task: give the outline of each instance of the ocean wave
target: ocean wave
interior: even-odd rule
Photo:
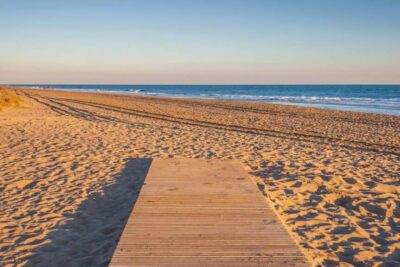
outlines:
[[[129,89],[128,92],[134,94],[139,94],[144,92],[144,90],[142,89]]]
[[[350,98],[346,97],[316,96],[287,96],[265,95],[247,95],[225,94],[202,94],[201,97],[204,98],[220,99],[231,100],[258,101],[288,103],[313,103],[330,104],[328,103],[337,104],[366,105],[371,105],[375,104],[384,105],[394,105],[400,106],[400,98],[368,98],[354,97]]]
[[[132,89],[129,93],[152,96],[174,97],[177,98],[192,98],[213,99],[224,100],[245,101],[266,102],[296,104],[312,104],[331,105],[368,106],[380,106],[390,108],[400,108],[400,98],[379,98],[357,97],[352,97],[314,96],[289,96],[267,95],[258,95],[236,94],[214,94],[174,93],[150,91],[146,91],[139,89]]]
[[[37,86],[26,86],[20,85],[22,86],[17,86],[21,88],[36,89],[45,89],[45,87]]]

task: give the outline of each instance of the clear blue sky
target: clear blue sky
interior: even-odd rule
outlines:
[[[151,83],[155,84],[180,83],[232,84],[237,83],[263,84],[288,83],[400,83],[400,0],[255,0],[231,1],[215,0],[211,1],[199,0],[187,1],[81,0],[60,1],[56,0],[0,0],[0,83]]]

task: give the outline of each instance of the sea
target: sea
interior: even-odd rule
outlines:
[[[122,85],[114,84],[13,84],[13,86],[35,88],[54,89],[72,91],[99,92],[105,92],[126,94],[156,96],[164,97],[214,99],[233,101],[242,101],[261,102],[314,107],[325,109],[375,113],[393,115],[400,115],[400,84],[398,85],[328,85],[154,85],[126,84]]]

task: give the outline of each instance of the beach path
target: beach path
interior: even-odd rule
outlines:
[[[244,170],[239,162],[232,160],[161,159],[154,159],[134,208],[129,218],[112,258],[110,266],[309,266],[304,257],[254,183]]]

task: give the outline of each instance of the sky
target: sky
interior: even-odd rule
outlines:
[[[377,83],[400,84],[400,0],[231,0],[182,0],[146,1],[122,0],[68,0],[0,0],[0,83],[7,84],[17,83],[120,84],[293,84],[356,83],[360,84]]]

